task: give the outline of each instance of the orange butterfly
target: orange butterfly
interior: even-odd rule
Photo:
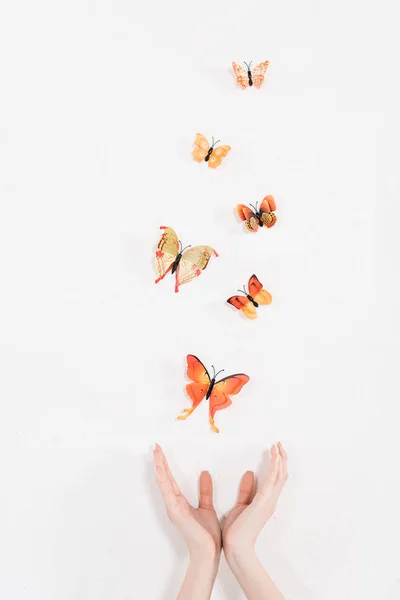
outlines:
[[[228,145],[223,145],[217,148],[214,147],[219,141],[214,142],[214,138],[212,138],[212,145],[210,146],[208,141],[204,135],[197,132],[195,142],[195,148],[193,151],[193,157],[198,162],[202,162],[203,160],[208,163],[209,168],[216,168],[221,164],[222,160],[232,148]]]
[[[183,248],[173,228],[161,226],[160,229],[164,231],[158,244],[156,254],[156,260],[159,277],[154,281],[157,283],[164,278],[169,271],[175,275],[175,292],[179,292],[179,286],[183,284],[191,281],[200,275],[202,270],[206,268],[212,255],[218,256],[217,252],[209,246],[200,246]]]
[[[256,309],[260,304],[264,305],[272,303],[272,297],[269,292],[262,288],[262,285],[254,273],[250,278],[248,284],[248,292],[246,292],[245,285],[243,290],[237,290],[244,295],[238,296],[238,295],[230,297],[227,301],[229,303],[239,310],[241,310],[245,316],[251,319],[257,318],[257,313]]]
[[[252,232],[256,232],[259,227],[263,227],[265,225],[268,229],[274,226],[277,220],[277,216],[272,212],[276,210],[276,205],[274,197],[271,195],[267,195],[262,201],[258,210],[258,202],[255,207],[250,204],[253,210],[242,204],[237,205],[236,209],[239,217],[244,222],[247,229]]]
[[[232,404],[229,394],[234,395],[239,393],[244,385],[249,381],[250,377],[242,373],[232,375],[224,378],[216,383],[216,377],[221,371],[215,374],[215,369],[213,365],[213,377],[211,378],[206,368],[196,356],[188,354],[187,357],[187,376],[193,383],[186,384],[186,390],[192,402],[192,408],[183,410],[184,414],[177,417],[180,420],[185,420],[195,409],[205,397],[209,402],[209,421],[211,428],[214,432],[219,433],[219,429],[214,425],[214,416],[216,411],[224,409]]]
[[[237,83],[241,89],[245,89],[249,86],[255,85],[255,87],[260,88],[264,81],[264,77],[266,72],[269,65],[269,61],[265,61],[257,65],[252,72],[250,68],[252,60],[249,64],[243,63],[247,66],[247,70],[243,67],[233,62],[232,63],[234,74],[235,74]]]

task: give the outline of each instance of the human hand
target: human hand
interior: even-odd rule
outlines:
[[[253,550],[257,537],[274,512],[281,492],[288,477],[287,462],[287,454],[281,443],[271,446],[271,462],[268,476],[266,482],[258,492],[254,494],[254,472],[247,471],[241,481],[238,499],[235,507],[229,512],[223,525],[222,532],[224,551],[229,563],[229,555]]]
[[[195,509],[182,494],[171,472],[166,458],[160,446],[157,443],[153,454],[153,458],[158,486],[163,496],[169,518],[177,528],[187,547],[192,559],[219,562],[221,550],[221,528],[213,504],[213,486],[210,474],[203,471],[200,476],[199,507]]]

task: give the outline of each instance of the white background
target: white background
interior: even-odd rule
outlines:
[[[288,600],[394,600],[400,598],[399,470],[398,411],[397,281],[398,172],[398,20],[394,2],[288,0],[284,2],[133,2],[125,0],[55,2],[2,0],[0,18],[0,238],[1,284],[0,313],[1,406],[0,595],[8,600],[168,600],[175,597],[185,569],[185,550],[168,522],[153,481],[150,452],[156,439],[164,446],[179,483],[194,502],[199,471],[209,468],[215,481],[217,512],[222,515],[233,505],[241,473],[250,468],[265,474],[264,451],[279,438],[289,450],[291,476],[275,518],[260,538],[259,553]],[[190,352],[228,372],[245,371],[252,378],[228,410],[217,413],[219,436],[209,431],[206,404],[183,423],[174,419],[185,405],[185,355]],[[161,224],[174,227],[185,244],[210,244],[220,253],[198,280],[174,294],[172,276],[156,286],[152,258]],[[255,272],[273,296],[272,306],[260,308],[257,322],[247,321],[223,302]],[[277,198],[277,227],[247,235],[232,212],[237,202],[254,203],[270,192]],[[216,171],[191,160],[192,143],[197,130],[232,146],[232,151]],[[272,62],[262,89],[239,90],[233,82],[231,61]],[[224,563],[212,599],[244,598]],[[378,225],[383,226],[378,259]]]

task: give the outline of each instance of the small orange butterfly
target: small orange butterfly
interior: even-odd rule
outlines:
[[[179,286],[183,284],[191,281],[200,275],[202,271],[206,268],[212,255],[218,257],[217,252],[209,246],[199,246],[182,248],[182,243],[178,240],[178,236],[172,228],[161,226],[160,229],[164,231],[158,244],[156,254],[156,260],[159,277],[154,281],[157,283],[164,278],[168,271],[175,275],[175,292],[179,292]]]
[[[228,145],[223,145],[217,148],[214,147],[220,140],[214,142],[214,138],[212,138],[212,145],[210,146],[208,141],[204,135],[197,133],[194,144],[195,148],[193,151],[193,157],[198,162],[207,161],[210,168],[216,168],[221,164],[222,160],[232,148]]]
[[[258,210],[258,203],[257,201],[256,206],[250,205],[253,210],[242,204],[237,205],[236,210],[239,217],[244,222],[247,229],[252,232],[257,232],[258,228],[265,226],[269,228],[273,227],[277,220],[277,218],[274,212],[276,209],[276,203],[274,197],[271,195],[266,195],[262,201]]]
[[[257,309],[259,305],[266,305],[272,303],[272,297],[269,292],[262,288],[262,285],[254,273],[250,278],[248,284],[248,293],[246,290],[244,285],[243,290],[238,290],[242,295],[238,295],[230,297],[227,302],[239,310],[241,310],[246,317],[253,319],[257,318]]]
[[[269,65],[269,61],[265,61],[254,67],[252,72],[250,68],[252,60],[248,65],[245,61],[245,64],[247,68],[247,73],[245,68],[233,62],[232,63],[234,74],[235,74],[237,83],[241,89],[245,89],[249,86],[255,85],[255,87],[260,88],[263,83],[265,78],[265,74]]]
[[[186,385],[186,391],[192,402],[192,408],[183,410],[184,414],[177,417],[178,420],[186,420],[204,398],[209,401],[209,421],[212,431],[219,434],[219,430],[214,423],[214,418],[216,411],[226,408],[232,404],[229,394],[234,395],[238,394],[242,388],[249,380],[249,376],[242,373],[234,374],[217,381],[216,380],[217,375],[224,370],[216,373],[213,365],[213,377],[211,378],[206,368],[196,356],[188,354],[187,357],[187,376],[193,382]]]

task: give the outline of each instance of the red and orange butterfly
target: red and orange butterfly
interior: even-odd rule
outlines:
[[[193,157],[198,162],[207,161],[210,168],[216,168],[221,164],[222,160],[232,148],[228,145],[223,145],[217,148],[214,147],[220,140],[215,141],[212,137],[212,145],[210,146],[208,141],[204,135],[197,133],[194,144],[195,148],[193,151]]]
[[[250,380],[249,376],[242,373],[234,374],[217,381],[216,380],[217,375],[221,372],[216,373],[213,365],[213,377],[211,378],[206,368],[203,364],[196,356],[189,354],[187,357],[187,376],[193,382],[186,385],[186,391],[192,402],[192,408],[183,410],[184,414],[177,417],[180,420],[185,420],[195,409],[205,397],[209,402],[209,421],[211,428],[214,432],[219,433],[219,429],[214,425],[214,418],[216,411],[224,409],[232,404],[229,394],[234,395],[239,393],[244,385]]]
[[[245,89],[249,86],[253,86],[260,88],[263,83],[265,78],[265,74],[269,65],[269,61],[265,61],[254,67],[253,71],[250,70],[252,60],[249,64],[245,63],[247,70],[243,67],[233,62],[232,63],[234,74],[235,74],[237,83],[241,89]]]
[[[156,254],[156,260],[159,277],[154,281],[157,283],[164,278],[168,271],[175,275],[175,292],[179,292],[179,286],[183,284],[191,281],[200,275],[202,271],[206,268],[212,255],[218,256],[217,252],[209,246],[200,246],[183,248],[173,228],[162,226],[159,228],[164,231],[158,244]]]
[[[245,316],[251,319],[257,318],[257,309],[259,305],[266,305],[272,302],[272,295],[262,287],[262,285],[254,273],[250,278],[248,284],[248,293],[243,285],[243,290],[238,290],[242,295],[238,295],[230,297],[227,302],[239,310],[241,310]]]
[[[271,195],[266,195],[262,201],[258,209],[258,201],[255,206],[250,204],[251,210],[248,206],[241,204],[237,205],[236,210],[239,217],[244,222],[247,229],[252,232],[256,232],[259,227],[263,227],[265,225],[268,229],[274,226],[277,220],[277,218],[274,212],[276,208],[275,198]]]

